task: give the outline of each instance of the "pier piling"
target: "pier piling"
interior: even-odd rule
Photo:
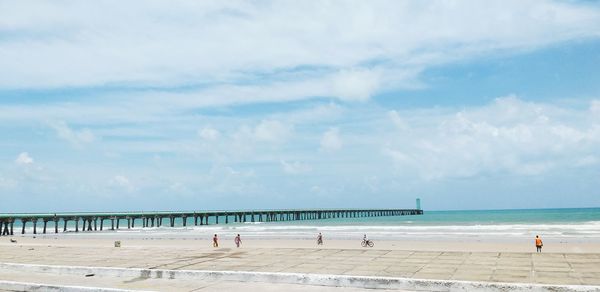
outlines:
[[[224,223],[229,224],[231,215],[235,223],[254,222],[271,222],[301,220],[324,220],[338,218],[354,218],[386,216],[422,215],[423,211],[419,209],[377,209],[373,210],[339,209],[319,209],[317,210],[267,210],[225,211],[161,212],[89,213],[37,214],[0,214],[0,236],[13,235],[14,221],[20,220],[21,234],[25,234],[28,222],[32,223],[33,234],[37,234],[37,223],[41,220],[43,224],[42,233],[46,234],[49,220],[54,222],[54,232],[58,233],[60,220],[63,220],[63,232],[67,232],[69,221],[74,221],[75,232],[79,232],[79,223],[82,222],[81,231],[97,231],[98,219],[100,223],[100,231],[103,230],[104,220],[111,220],[111,230],[120,229],[120,219],[127,219],[127,229],[135,228],[135,219],[141,219],[141,228],[164,226],[162,220],[168,218],[170,227],[175,227],[176,219],[181,218],[181,225],[187,228],[188,220],[192,216],[194,226],[202,225],[209,225],[209,223],[222,224],[221,217],[224,217]],[[212,222],[211,216],[215,218]]]

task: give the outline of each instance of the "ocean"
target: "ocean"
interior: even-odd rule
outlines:
[[[277,222],[234,223],[226,224],[214,224],[199,226],[191,226],[183,227],[182,221],[176,221],[176,228],[164,227],[123,229],[123,221],[120,230],[114,232],[122,233],[132,237],[187,238],[210,237],[213,233],[226,234],[243,233],[245,238],[312,239],[320,232],[330,239],[357,239],[367,234],[369,238],[381,240],[457,239],[466,238],[478,240],[505,240],[531,238],[538,234],[545,238],[568,239],[572,241],[600,241],[600,208],[575,208],[569,209],[491,210],[465,211],[425,211],[423,215],[355,218],[346,218]],[[93,232],[98,236],[114,233],[111,231]],[[67,236],[76,234],[68,231]]]

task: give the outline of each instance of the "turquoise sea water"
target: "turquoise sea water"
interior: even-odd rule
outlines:
[[[574,208],[572,209],[541,209],[519,210],[487,210],[465,211],[425,211],[424,215],[410,216],[376,217],[364,218],[345,218],[310,221],[299,221],[279,223],[275,223],[268,226],[254,227],[255,229],[263,227],[265,232],[278,232],[292,236],[296,233],[324,231],[342,238],[353,238],[362,233],[367,233],[374,238],[388,238],[393,239],[410,237],[415,238],[431,237],[440,238],[488,237],[501,238],[529,238],[539,234],[547,237],[589,239],[600,239],[600,208]]]
[[[222,217],[218,225],[212,219],[209,225],[194,226],[190,219],[185,227],[180,219],[175,221],[176,227],[139,228],[139,222],[134,229],[127,230],[126,222],[121,222],[121,229],[116,232],[142,236],[161,237],[205,237],[215,233],[243,233],[245,237],[264,238],[311,238],[321,231],[329,238],[351,239],[362,238],[363,233],[374,239],[465,238],[530,238],[538,234],[545,237],[566,238],[581,240],[600,240],[600,208],[582,208],[580,209],[552,209],[506,210],[448,211],[425,211],[423,215],[378,217],[346,218],[333,218],[329,219],[275,222],[235,223],[225,224]],[[75,229],[71,221],[68,229]],[[110,231],[95,234],[110,234]],[[53,226],[48,228],[53,231]]]
[[[600,222],[600,208],[582,208],[560,209],[533,209],[511,210],[476,210],[454,211],[425,211],[423,215],[417,216],[372,217],[364,218],[337,218],[319,221],[315,221],[315,224],[334,225],[404,225],[442,226],[446,225],[493,225],[516,224],[580,224],[588,222],[596,221]],[[294,222],[301,225],[304,222]]]

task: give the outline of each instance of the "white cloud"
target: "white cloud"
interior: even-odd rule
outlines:
[[[376,70],[356,69],[351,70],[344,70],[333,76],[333,86],[332,95],[345,100],[366,101],[380,88],[381,82],[381,72]]]
[[[406,130],[408,129],[408,125],[407,124],[400,116],[397,111],[393,110],[392,110],[388,112],[388,115],[390,119],[391,119],[393,123],[398,129],[402,130]]]
[[[132,183],[128,177],[121,175],[117,175],[115,176],[109,180],[109,186],[116,188],[125,190],[129,192],[135,191],[135,187]]]
[[[330,121],[342,118],[345,109],[338,104],[331,102],[327,104],[318,105],[314,107],[307,109],[303,109],[292,112],[287,112],[282,114],[278,114],[279,117],[288,121],[292,123],[299,123],[303,124],[308,123],[321,123],[325,121]]]
[[[327,161],[332,151],[344,148],[339,158],[359,166],[345,168],[330,180],[337,183],[341,177],[384,190],[389,185],[385,173],[393,163],[398,173],[433,179],[509,174],[541,175],[562,169],[597,167],[600,154],[600,101],[594,99],[587,110],[577,110],[540,103],[527,103],[515,97],[502,98],[487,106],[467,108],[463,111],[450,108],[387,111],[378,103],[353,104],[390,90],[422,87],[421,73],[436,66],[511,53],[519,53],[567,41],[598,38],[600,29],[599,6],[578,2],[504,0],[451,2],[393,1],[272,1],[260,2],[234,1],[110,2],[81,3],[69,0],[62,2],[11,2],[0,9],[0,30],[11,34],[0,42],[0,68],[12,74],[0,74],[0,90],[20,89],[41,92],[46,88],[58,89],[46,99],[0,104],[0,121],[11,128],[32,130],[39,121],[49,121],[57,136],[78,148],[108,136],[101,146],[105,155],[97,165],[109,165],[101,177],[91,171],[101,189],[108,184],[118,193],[148,185],[138,172],[169,164],[174,177],[159,189],[186,187],[194,190],[198,178],[178,176],[206,171],[206,165],[227,164],[213,168],[204,183],[219,193],[247,194],[249,190],[263,191],[260,179],[282,171],[295,174],[324,171],[319,162]],[[67,152],[50,149],[57,160],[45,171],[57,171],[49,178],[68,182],[79,161]],[[232,116],[204,114],[203,108],[235,106],[265,102],[290,102],[273,110],[275,115],[230,107]],[[292,112],[317,98],[332,99],[332,103]],[[309,181],[322,192],[333,189],[328,181]],[[248,164],[268,165],[257,174],[245,168]],[[63,89],[84,94],[85,98],[58,95]],[[22,167],[17,175],[32,176],[35,167]],[[34,132],[13,143],[27,146]],[[363,168],[371,169],[377,180],[365,179]],[[114,174],[123,171],[135,175],[136,179]],[[320,130],[343,124],[343,138],[339,129]],[[309,146],[320,139],[320,152]],[[267,183],[276,189],[283,186],[275,180]],[[33,157],[22,161],[16,164],[33,164]],[[281,157],[292,157],[300,161],[281,161]],[[208,144],[188,135],[195,133]],[[92,150],[87,162],[95,161]],[[333,162],[331,168],[343,169]]]
[[[285,173],[292,174],[300,174],[309,172],[313,169],[309,165],[296,161],[288,162],[284,160],[281,160],[280,162],[283,169]]]
[[[405,112],[404,115],[411,115],[415,122],[409,125],[411,132],[399,130],[392,132],[386,144],[383,148],[383,153],[394,160],[399,171],[405,175],[416,174],[425,179],[440,179],[458,177],[471,177],[481,175],[499,173],[508,173],[522,175],[539,175],[562,169],[594,165],[600,144],[600,132],[597,124],[588,122],[593,113],[557,107],[549,104],[525,102],[513,96],[496,99],[498,100],[486,106],[469,108],[456,112],[446,110],[419,114]]]
[[[208,198],[247,198],[254,197],[269,201],[283,190],[296,195],[303,190],[314,198],[322,196],[342,196],[343,192],[337,187],[368,193],[396,193],[434,186],[445,188],[456,182],[468,184],[489,180],[489,187],[494,188],[503,179],[547,181],[554,177],[579,176],[591,185],[590,174],[594,174],[600,160],[600,123],[591,107],[567,107],[563,103],[527,102],[513,95],[479,106],[390,109],[371,104],[316,103],[316,107],[302,105],[298,111],[286,109],[272,115],[228,116],[202,116],[182,122],[179,116],[161,123],[144,124],[152,134],[168,133],[158,139],[135,141],[131,139],[103,139],[99,148],[90,150],[89,162],[99,166],[91,169],[72,156],[68,148],[51,154],[62,158],[47,162],[47,179],[37,178],[43,173],[34,173],[36,167],[14,167],[0,171],[11,175],[4,182],[0,180],[0,188],[12,188],[26,192],[28,188],[44,190],[59,187],[62,193],[79,193],[90,188],[95,196],[150,193],[153,198],[174,192],[194,198],[199,194]],[[213,143],[204,143],[188,134],[201,130],[219,125],[219,139]],[[114,151],[119,155],[107,157],[95,154]],[[126,130],[122,137],[140,134]],[[237,147],[249,147],[245,153]],[[308,192],[311,186],[317,186],[312,193]],[[565,178],[568,184],[578,182]],[[36,155],[34,166],[40,163]],[[288,128],[292,133],[277,129]],[[159,174],[151,169],[162,169]],[[315,141],[322,144],[314,148]]]
[[[90,130],[86,128],[78,131],[74,130],[68,126],[66,122],[62,121],[55,121],[47,123],[55,130],[58,137],[70,143],[74,146],[78,147],[84,144],[92,143],[96,138]]]
[[[600,25],[599,10],[593,5],[579,5],[575,2],[535,1],[513,1],[420,2],[376,1],[363,2],[355,1],[323,2],[319,1],[250,3],[243,1],[203,1],[198,3],[178,2],[148,4],[142,1],[82,4],[75,1],[45,3],[15,2],[2,6],[0,27],[11,31],[12,37],[0,43],[0,66],[11,73],[0,76],[0,87],[9,88],[80,86],[93,86],[109,84],[143,84],[157,86],[188,84],[200,80],[212,82],[247,80],[251,71],[268,74],[309,65],[327,69],[313,77],[313,82],[333,75],[333,93],[345,98],[363,100],[384,85],[381,80],[393,75],[388,70],[413,70],[482,53],[510,49],[526,49],[566,40],[598,36]],[[364,64],[378,65],[365,68]]]
[[[254,129],[254,136],[256,140],[261,141],[280,143],[288,139],[290,135],[292,130],[291,126],[285,124],[279,121],[273,120],[262,120]]]
[[[222,158],[243,157],[247,159],[256,155],[256,149],[263,147],[268,147],[272,150],[279,149],[286,144],[293,134],[293,125],[272,119],[266,119],[257,122],[255,126],[250,126],[246,124],[241,125],[238,129],[229,135],[228,139],[222,139],[222,143],[219,148],[219,152],[223,155]]]
[[[600,100],[592,100],[591,103],[590,107],[590,111],[594,114],[597,115],[596,117],[600,116]]]
[[[15,188],[18,184],[16,183],[18,182],[13,179],[9,178],[5,178],[0,176],[0,189],[11,189]]]
[[[575,165],[579,167],[582,166],[591,166],[599,163],[600,161],[596,156],[592,155],[588,155],[580,158],[576,160]]]
[[[421,87],[419,73],[433,66],[496,53],[518,52],[569,40],[598,37],[600,29],[600,9],[592,5],[581,5],[574,2],[528,1],[498,1],[449,3],[442,1],[429,3],[388,1],[352,2],[270,2],[262,4],[242,2],[162,3],[146,4],[141,2],[81,5],[76,2],[36,3],[11,2],[0,11],[0,28],[11,30],[11,37],[0,43],[0,68],[12,73],[0,75],[0,88],[35,88],[85,86],[101,87],[108,85],[142,87],[149,85],[156,90],[109,91],[97,99],[31,106],[16,104],[0,104],[0,119],[13,121],[50,120],[90,123],[98,121],[114,123],[162,121],[176,113],[207,107],[263,102],[283,102],[330,96],[345,101],[364,101],[374,94],[393,89]],[[95,130],[83,129],[76,131],[63,122],[55,122],[53,126],[60,136],[79,147],[102,136]],[[172,88],[182,85],[197,85],[199,79],[203,86],[178,92]],[[98,15],[114,15],[109,19]]]
[[[198,134],[202,139],[210,141],[214,141],[218,139],[220,136],[220,132],[217,130],[211,127],[208,126],[203,128],[198,131]]]
[[[34,163],[34,159],[27,153],[29,152],[23,152],[18,155],[19,156],[15,159],[15,163],[19,165],[29,165]]]
[[[339,129],[337,128],[331,128],[328,130],[322,135],[320,143],[321,147],[322,150],[331,151],[333,151],[341,149],[343,145],[342,139],[340,136]]]

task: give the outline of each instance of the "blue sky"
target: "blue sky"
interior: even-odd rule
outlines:
[[[41,211],[148,210],[364,207],[412,207],[418,196],[426,209],[477,209],[587,207],[600,207],[600,5],[594,2],[518,1],[341,1],[263,2],[235,1],[105,2],[99,3],[24,1],[0,1],[0,212]]]

